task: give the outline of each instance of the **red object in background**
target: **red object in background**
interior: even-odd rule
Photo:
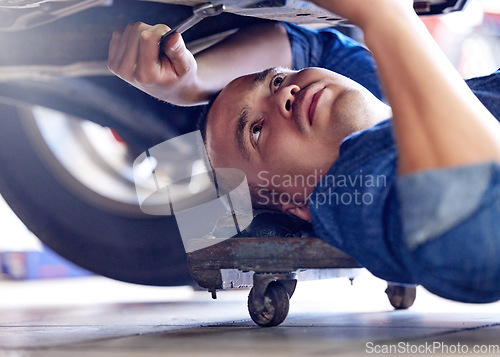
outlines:
[[[125,142],[115,130],[111,128],[108,129],[111,131],[111,132],[116,141],[120,142],[121,143],[125,143]]]
[[[496,70],[500,67],[500,0],[484,0],[480,1],[470,2],[463,12],[446,15],[430,16],[422,16],[422,20],[435,40],[454,66],[464,78],[487,75]]]

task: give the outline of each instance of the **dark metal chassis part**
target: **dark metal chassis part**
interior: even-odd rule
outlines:
[[[198,284],[212,293],[212,297],[216,299],[216,290],[251,287],[248,300],[248,307],[251,318],[257,324],[264,327],[277,326],[284,321],[288,313],[289,299],[293,294],[298,280],[308,280],[338,277],[346,277],[352,280],[358,275],[362,267],[344,252],[327,244],[319,238],[302,237],[269,238],[263,237],[239,237],[225,240],[207,248],[188,253],[188,264],[191,275]],[[397,310],[410,307],[415,299],[416,286],[403,286],[389,283],[387,293],[391,303]]]
[[[7,31],[13,31],[36,27],[95,7],[109,7],[118,2],[111,0],[71,0],[67,1],[53,0],[0,0],[0,20],[1,18],[0,30]],[[247,16],[300,23],[321,23],[331,25],[343,20],[338,16],[327,11],[310,2],[302,0],[221,0],[212,2],[216,5],[224,4],[226,12],[242,16]],[[467,0],[414,0],[414,8],[418,14],[434,14],[462,10]],[[146,2],[190,6],[197,6],[208,2],[203,0],[150,0]]]
[[[0,0],[0,39],[10,51],[4,53],[0,61],[0,82],[22,79],[49,78],[64,76],[82,77],[87,76],[111,76],[106,66],[107,49],[112,31],[123,27],[129,22],[142,21],[150,23],[166,23],[172,26],[186,19],[191,13],[190,7],[206,3],[202,0],[157,0],[147,1],[125,0],[116,1],[106,0],[61,1],[57,0]],[[301,24],[313,24],[321,26],[332,26],[346,22],[341,18],[309,2],[301,0],[221,0],[213,4],[225,4],[225,13],[216,19],[206,20],[195,31],[187,33],[186,41],[190,42],[191,34],[196,34],[195,38],[200,39],[200,29],[206,27],[211,28],[234,17],[239,17],[242,21],[237,27],[249,22],[268,20],[286,21]],[[463,9],[468,0],[414,0],[415,11],[421,15],[437,14],[458,11]],[[45,25],[57,28],[52,32],[46,33]],[[62,30],[57,24],[65,24]],[[374,14],[378,10],[374,6]]]

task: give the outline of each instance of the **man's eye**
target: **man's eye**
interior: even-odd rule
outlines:
[[[262,127],[262,123],[257,123],[251,126],[251,140],[253,145],[256,146],[258,142],[261,133]]]
[[[282,74],[278,74],[274,76],[271,81],[271,88],[273,92],[277,91],[279,89],[283,82],[285,78],[286,77]]]

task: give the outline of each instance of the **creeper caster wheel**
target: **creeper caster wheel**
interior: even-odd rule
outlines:
[[[258,325],[262,327],[269,327],[276,326],[282,323],[287,316],[289,309],[289,294],[283,285],[275,281],[269,284],[266,289],[262,299],[259,298],[255,292],[255,287],[251,289],[248,299],[248,310],[253,321]]]
[[[387,288],[386,293],[392,306],[396,309],[406,309],[412,306],[416,298],[416,286],[401,285],[391,284],[389,283]]]

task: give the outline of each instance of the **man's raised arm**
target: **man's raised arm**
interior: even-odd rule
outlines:
[[[350,20],[363,30],[367,45],[374,55],[379,71],[380,78],[393,111],[399,158],[399,174],[406,174],[425,169],[471,164],[486,161],[500,161],[500,125],[473,94],[440,50],[413,10],[412,0],[315,0],[317,4],[333,12]]]
[[[277,66],[291,67],[292,61],[291,49],[286,30],[280,24],[266,24],[251,26],[240,30],[220,43],[193,56],[186,47],[181,36],[175,33],[167,41],[165,55],[160,57],[160,37],[170,29],[165,25],[152,26],[142,23],[130,24],[123,32],[115,32],[110,44],[108,62],[109,69],[115,74],[132,85],[155,97],[173,104],[185,106],[201,104],[207,101],[210,96],[220,90],[233,79],[241,75]]]

